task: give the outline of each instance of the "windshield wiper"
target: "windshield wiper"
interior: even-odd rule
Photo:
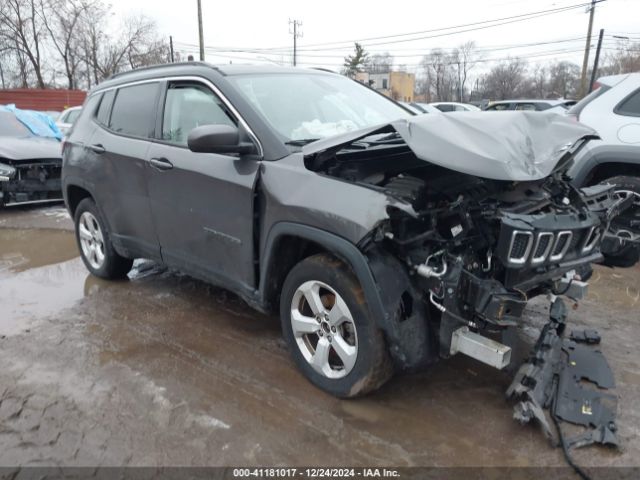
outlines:
[[[286,145],[299,146],[303,146],[316,141],[320,139],[318,138],[310,138],[306,139],[300,139],[292,140],[285,142]]]

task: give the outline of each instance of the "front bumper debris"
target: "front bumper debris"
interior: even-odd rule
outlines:
[[[618,447],[615,419],[617,400],[615,396],[603,391],[614,387],[614,377],[605,358],[600,351],[588,345],[597,345],[600,339],[598,333],[591,330],[573,331],[569,338],[563,338],[567,313],[565,303],[557,298],[551,305],[549,322],[544,327],[528,359],[520,368],[506,393],[507,397],[518,401],[514,408],[514,418],[522,423],[527,423],[534,419],[538,421],[547,437],[552,441],[557,440],[564,442],[567,447],[580,447],[596,443]],[[555,439],[545,409],[555,421],[564,421],[588,428],[584,434],[563,440],[562,432],[558,432],[559,439]]]

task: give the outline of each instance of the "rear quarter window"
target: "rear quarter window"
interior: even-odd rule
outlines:
[[[115,90],[109,90],[103,94],[102,99],[100,102],[100,105],[96,114],[96,120],[102,125],[106,127],[109,123],[109,119],[114,96],[115,96]]]
[[[640,117],[640,89],[638,89],[619,103],[614,110],[615,113],[620,115],[633,116]]]
[[[138,137],[151,138],[154,136],[155,124],[155,116],[158,92],[159,88],[159,83],[147,83],[143,84],[118,88],[110,117],[109,128],[117,133]]]
[[[579,116],[585,107],[607,91],[612,87],[604,85],[600,85],[597,89],[594,90],[582,99],[569,109],[567,113],[571,115]]]

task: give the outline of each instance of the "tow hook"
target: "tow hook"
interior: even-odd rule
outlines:
[[[573,331],[568,338],[564,338],[567,313],[566,304],[557,297],[550,306],[550,320],[544,327],[529,357],[520,368],[506,393],[507,398],[516,400],[513,418],[524,424],[536,419],[544,433],[553,443],[562,445],[565,449],[598,443],[611,446],[619,446],[616,431],[615,416],[617,408],[617,397],[605,391],[614,388],[614,376],[605,358],[596,347],[600,341],[600,335],[594,330]],[[564,440],[560,420],[585,427],[584,433]],[[548,417],[552,419],[557,428],[557,439],[553,434]]]

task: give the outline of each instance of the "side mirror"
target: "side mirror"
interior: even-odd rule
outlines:
[[[195,128],[189,132],[187,142],[188,147],[192,152],[209,153],[250,153],[255,150],[253,144],[249,143],[240,142],[240,134],[238,128],[233,126],[218,124],[204,125]]]

